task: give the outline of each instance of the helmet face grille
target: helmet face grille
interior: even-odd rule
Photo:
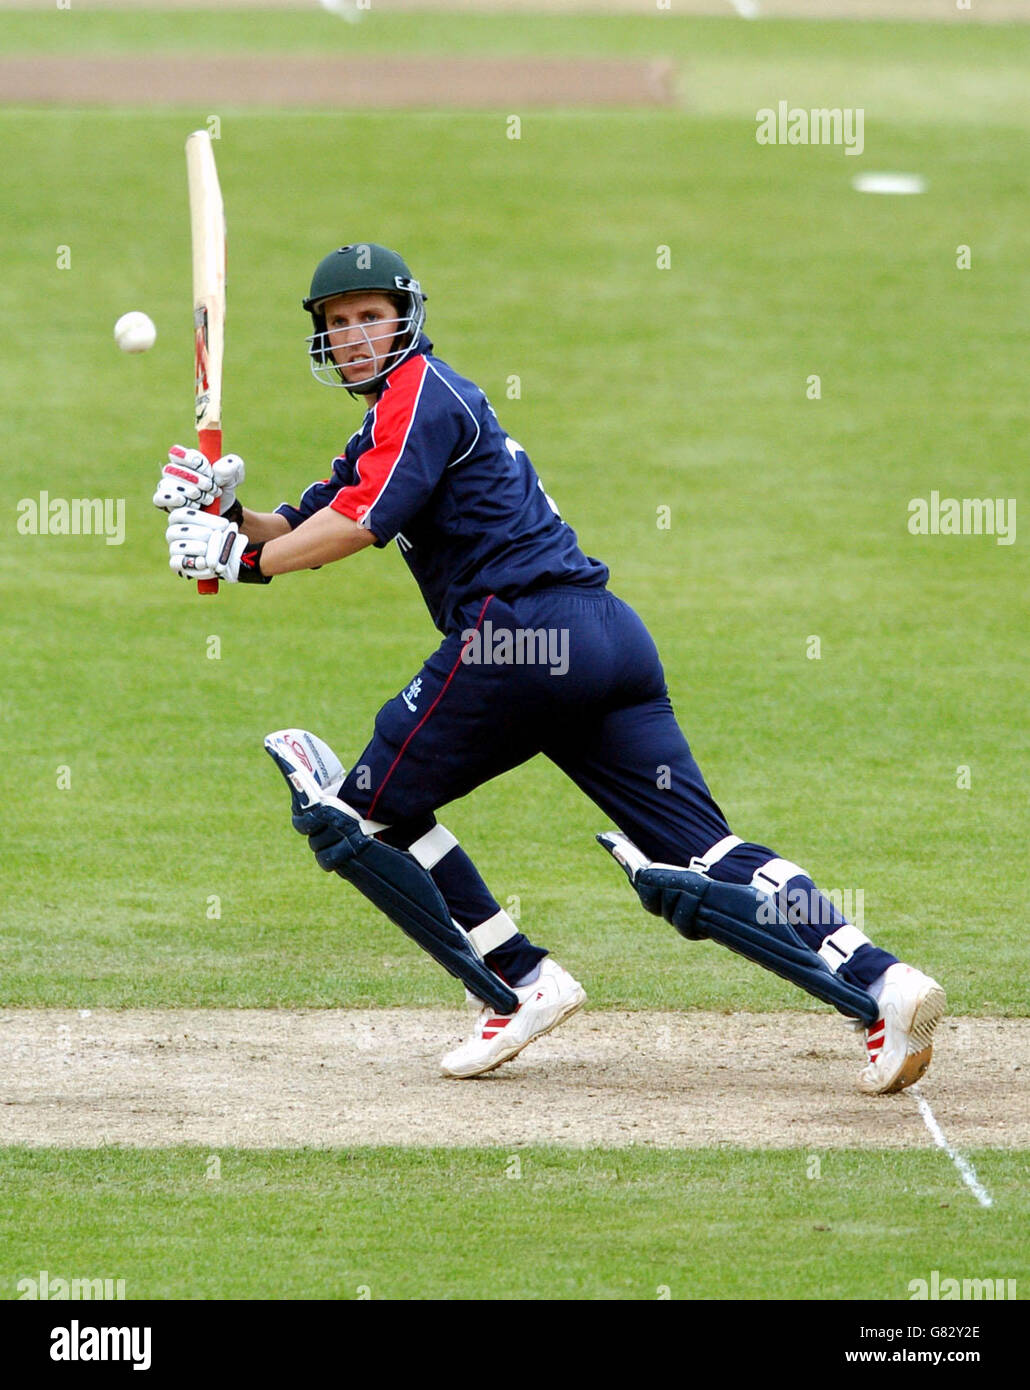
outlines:
[[[322,384],[345,387],[353,394],[368,394],[378,389],[393,370],[412,354],[418,344],[425,318],[424,305],[420,297],[410,294],[407,314],[391,319],[384,319],[346,329],[328,330],[324,315],[318,310],[311,310],[317,331],[306,338],[312,375]],[[370,362],[378,369],[370,376],[359,375]]]

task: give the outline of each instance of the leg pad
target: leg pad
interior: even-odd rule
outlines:
[[[868,992],[841,979],[818,954],[807,946],[772,899],[751,886],[717,881],[689,869],[651,862],[622,832],[607,832],[596,837],[622,866],[646,910],[663,918],[689,940],[711,939],[791,982],[843,1013],[871,1026],[878,1017],[878,1005]]]
[[[290,787],[294,828],[307,836],[319,866],[348,880],[435,960],[499,1013],[513,1014],[520,1005],[517,996],[481,958],[467,933],[455,922],[427,868],[452,846],[442,826],[422,837],[413,847],[419,856],[380,841],[373,832],[387,827],[362,819],[356,811],[334,795],[342,780],[342,769],[328,745],[304,730],[285,730],[269,735],[264,744]]]
[[[868,1026],[876,1021],[879,1006],[868,992],[843,981],[803,941],[772,900],[750,886],[716,881],[689,870],[653,865],[638,871],[633,882],[644,908],[670,922],[687,940],[711,939],[797,985],[848,1016],[860,1019]]]

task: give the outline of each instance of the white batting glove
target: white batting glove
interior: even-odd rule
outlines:
[[[235,502],[235,489],[245,478],[245,465],[241,457],[234,454],[225,455],[212,465],[199,450],[176,445],[169,450],[168,462],[164,467],[153,499],[154,505],[169,512],[187,506],[208,507],[216,498],[220,500],[220,511],[224,516]]]
[[[204,512],[194,507],[184,507],[171,512],[166,533],[169,548],[171,569],[183,578],[214,579],[237,582],[239,578],[241,557],[251,544],[246,535],[240,532],[238,526],[225,518]]]
[[[212,466],[214,480],[220,491],[220,513],[226,515],[236,500],[236,489],[245,479],[245,466],[243,458],[235,454],[221,456]]]

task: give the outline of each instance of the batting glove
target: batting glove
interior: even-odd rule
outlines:
[[[245,465],[241,457],[234,454],[225,455],[212,465],[199,450],[176,445],[169,450],[168,463],[164,466],[153,499],[154,505],[168,512],[187,506],[208,507],[216,498],[220,500],[220,513],[227,516],[234,503],[236,487],[245,479]]]
[[[264,543],[252,544],[236,523],[192,507],[178,508],[170,514],[166,537],[169,544],[170,568],[183,578],[216,579],[232,582],[268,583],[272,577],[261,574],[260,555]]]

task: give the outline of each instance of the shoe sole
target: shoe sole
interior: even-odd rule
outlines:
[[[946,999],[944,990],[939,985],[934,985],[916,1007],[909,1032],[911,1041],[919,1050],[909,1052],[897,1074],[890,1084],[871,1094],[895,1094],[920,1080],[929,1067],[933,1052],[933,1034],[945,1011]]]
[[[579,994],[548,1026],[504,1053],[487,1065],[472,1071],[456,1072],[443,1070],[443,1075],[449,1079],[471,1079],[488,1074],[515,1057],[528,1046],[550,1032],[579,1009],[586,1000],[585,990],[580,989]]]

